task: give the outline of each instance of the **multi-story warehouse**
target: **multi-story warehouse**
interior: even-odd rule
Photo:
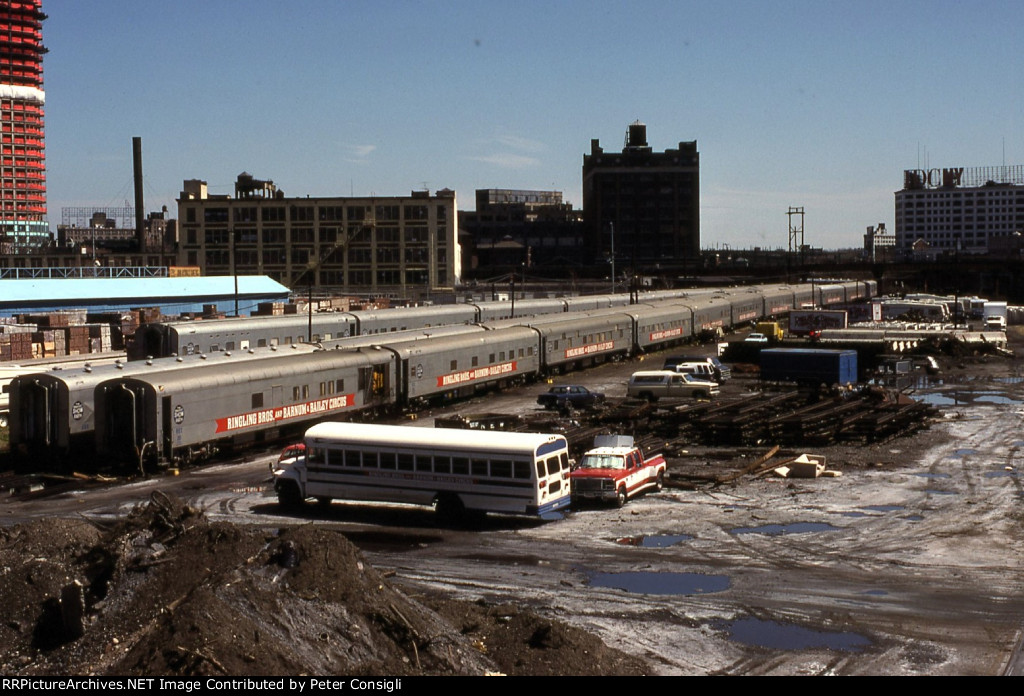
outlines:
[[[271,181],[260,181],[243,172],[236,181],[235,196],[208,194],[206,181],[186,180],[178,201],[179,265],[198,266],[204,275],[250,274],[267,275],[293,289],[319,288],[400,297],[421,297],[453,286],[462,273],[457,236],[456,196],[454,191],[412,192],[408,197],[318,197],[286,198]]]
[[[44,127],[44,102],[42,58],[46,50],[43,46],[41,26],[45,16],[41,9],[41,0],[8,0],[0,3],[0,249],[5,253],[24,253],[43,246],[50,238],[46,214]]]
[[[1024,165],[971,168],[956,168],[904,171],[904,188],[895,193],[895,224],[896,246],[902,253],[934,254],[943,252],[988,253],[994,240],[1024,231]]]
[[[595,254],[594,261],[611,260],[612,249],[621,269],[626,264],[673,266],[682,267],[691,266],[698,260],[700,249],[699,181],[699,157],[696,141],[679,143],[678,149],[669,149],[662,153],[653,152],[646,140],[646,126],[638,122],[629,126],[622,153],[605,153],[595,138],[591,143],[591,153],[583,158],[583,208],[588,246]]]

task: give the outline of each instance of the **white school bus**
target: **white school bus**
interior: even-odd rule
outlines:
[[[456,518],[467,512],[491,512],[525,515],[541,515],[568,507],[571,503],[570,468],[566,439],[559,435],[341,423],[321,423],[305,431],[305,454],[279,462],[275,471],[275,489],[282,507],[296,507],[313,497],[323,504],[337,499],[432,505],[442,517]]]

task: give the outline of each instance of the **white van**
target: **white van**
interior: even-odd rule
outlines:
[[[699,378],[694,375],[663,370],[636,372],[630,377],[627,388],[627,396],[634,398],[640,398],[653,402],[661,398],[680,397],[709,398],[719,393],[718,384],[712,381]]]
[[[676,365],[674,369],[678,373],[690,374],[705,380],[717,382],[715,369],[713,365],[706,361],[701,362],[683,362]]]

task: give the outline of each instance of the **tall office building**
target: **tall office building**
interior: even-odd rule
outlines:
[[[42,43],[42,22],[46,18],[41,8],[41,0],[4,0],[0,5],[0,249],[4,253],[24,253],[44,245],[50,238],[46,214],[44,127],[44,102],[42,58],[46,51]]]
[[[611,260],[612,249],[620,271],[630,264],[684,268],[697,262],[700,249],[699,181],[699,157],[696,141],[680,142],[677,148],[655,153],[646,141],[646,125],[637,122],[629,126],[623,151],[605,153],[597,139],[592,140],[591,153],[583,158],[583,208],[588,246],[596,255],[593,261]]]

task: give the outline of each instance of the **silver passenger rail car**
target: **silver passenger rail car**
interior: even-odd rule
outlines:
[[[127,350],[129,360],[170,357],[175,355],[208,354],[226,350],[232,351],[309,342],[310,320],[309,315],[286,315],[282,316],[243,317],[166,322],[146,324],[138,329],[134,340],[129,343]],[[313,342],[348,336],[356,333],[356,319],[344,313],[315,313],[312,317]]]
[[[96,447],[98,455],[126,467],[147,469],[155,465],[184,465],[210,457],[219,451],[296,434],[315,421],[388,406],[395,400],[391,355],[370,349],[324,351],[228,365],[219,370],[165,372],[157,375],[136,375],[106,381],[96,387]]]
[[[373,310],[356,310],[344,313],[355,320],[354,335],[373,335],[455,324],[470,324],[478,321],[478,309],[472,304],[447,304],[415,307],[402,307]]]
[[[481,334],[464,334],[450,335],[426,341],[389,341],[380,348],[393,353],[396,361],[396,389],[397,405],[401,406],[441,398],[464,397],[485,389],[498,388],[536,378],[541,368],[540,335],[536,329],[521,325],[487,331]]]

